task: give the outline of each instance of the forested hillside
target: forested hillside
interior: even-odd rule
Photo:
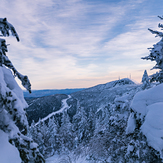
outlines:
[[[161,162],[159,151],[149,144],[147,138],[140,128],[141,124],[138,118],[134,119],[135,128],[133,128],[133,122],[130,117],[135,117],[133,110],[130,106],[134,96],[139,92],[144,92],[144,84],[138,85],[129,79],[126,78],[93,87],[74,93],[69,96],[66,96],[59,102],[60,106],[57,110],[53,110],[43,118],[38,121],[37,120],[31,124],[30,131],[30,135],[38,144],[40,150],[47,160],[50,160],[50,156],[55,156],[60,155],[60,158],[65,159],[70,157],[71,162],[75,160],[89,162],[129,162]],[[52,96],[41,98],[42,105],[46,104],[47,98],[51,98],[53,102]],[[40,100],[39,98],[31,104],[27,110],[27,111],[30,117],[30,112],[28,112],[33,107],[34,103]],[[153,89],[158,86],[152,84],[147,89]],[[44,110],[49,110],[46,106]],[[128,132],[129,128],[132,132]]]

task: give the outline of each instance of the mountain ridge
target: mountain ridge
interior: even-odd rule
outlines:
[[[70,93],[71,97],[67,102],[67,103],[72,106],[68,109],[68,114],[69,114],[71,121],[72,119],[76,112],[77,102],[79,100],[82,107],[83,105],[88,113],[89,109],[88,107],[95,107],[93,106],[92,106],[92,102],[96,101],[100,102],[95,106],[98,107],[102,104],[103,105],[107,105],[108,101],[110,101],[114,100],[117,95],[122,95],[121,91],[128,91],[127,88],[130,90],[131,89],[135,89],[139,86],[136,84],[131,80],[127,78],[123,79],[117,80],[109,82],[104,84],[100,84],[89,88],[84,89]],[[62,100],[68,97],[67,94],[51,94],[53,95],[35,97],[29,98],[31,97],[25,97],[26,100],[29,106],[27,109],[28,119],[30,125],[33,119],[36,123],[41,117],[41,119],[45,117],[49,114],[54,111],[57,111],[61,108],[62,104]],[[118,86],[120,89],[123,85],[125,90],[117,90]],[[112,94],[110,97],[110,91],[115,91],[114,96]],[[130,84],[131,88],[128,88]],[[103,96],[100,99],[99,96]],[[35,112],[38,114],[33,113],[31,112]],[[41,114],[38,112],[41,111]]]
[[[66,94],[68,95],[74,92],[80,91],[86,88],[75,88],[73,89],[50,89],[36,90],[32,90],[32,92],[30,95],[27,91],[23,91],[24,97],[29,98],[35,98],[39,97],[48,96],[56,94]]]

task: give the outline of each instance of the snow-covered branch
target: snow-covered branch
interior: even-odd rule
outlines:
[[[10,35],[10,31],[12,35],[16,37],[17,41],[20,41],[19,37],[13,25],[8,22],[7,19],[8,18],[0,18],[0,30],[3,36],[5,37]]]
[[[154,30],[148,28],[148,29],[152,34],[156,34],[156,36],[163,37],[163,33],[158,31],[154,31]]]

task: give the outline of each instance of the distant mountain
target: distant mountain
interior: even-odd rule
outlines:
[[[55,90],[42,90],[34,91],[31,95],[27,92],[23,92],[26,94],[25,99],[29,105],[27,109],[28,119],[30,124],[31,123],[33,119],[36,123],[41,117],[41,119],[47,116],[52,112],[58,111],[62,106],[62,100],[67,98],[68,96],[65,94],[56,94],[54,93],[64,92],[68,93],[72,92],[71,94],[71,98],[68,99],[67,102],[70,107],[67,112],[69,114],[71,121],[77,110],[77,102],[80,102],[81,107],[84,107],[85,111],[89,112],[90,109],[94,109],[96,112],[99,107],[103,107],[114,100],[117,96],[121,96],[124,93],[134,89],[137,89],[138,85],[136,84],[131,80],[127,78],[124,79],[118,80],[110,82],[85,89],[75,89]],[[51,95],[46,95],[49,94]]]
[[[83,90],[85,88],[80,88],[76,89],[54,89],[50,90],[52,89],[42,90],[33,90],[31,94],[28,93],[30,92],[24,91],[23,94],[24,92],[24,97],[40,97],[52,95],[57,94],[67,94],[67,95],[72,93],[75,92]]]

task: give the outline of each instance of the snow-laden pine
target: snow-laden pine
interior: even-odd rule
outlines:
[[[148,75],[146,70],[145,70],[143,75],[142,80],[143,85],[142,88],[145,89],[150,87],[150,83]]]
[[[5,136],[6,135],[9,142],[18,149],[20,155],[19,159],[23,163],[27,163],[38,162],[43,163],[44,161],[43,156],[39,153],[36,142],[35,144],[32,139],[26,136],[28,128],[28,123],[25,110],[28,106],[25,100],[24,101],[23,93],[21,89],[15,80],[15,77],[18,77],[21,81],[23,86],[31,93],[31,85],[29,80],[27,76],[22,74],[16,70],[12,63],[9,59],[6,54],[7,51],[8,53],[7,45],[5,39],[0,39],[0,132],[2,139],[5,132]],[[16,37],[17,41],[19,41],[19,38],[17,33],[15,29],[12,24],[9,23],[6,18],[2,19],[1,17],[0,20],[0,31],[3,37],[8,36],[11,34]],[[0,157],[0,162],[2,162],[9,157],[9,151],[7,152],[3,155],[3,159],[2,161]],[[12,162],[18,162],[17,159],[16,160],[12,160]],[[6,142],[6,146],[7,145],[9,149],[12,146],[8,146]],[[11,159],[10,162],[5,162],[7,163],[11,163]],[[0,144],[0,148],[4,148],[1,146]]]
[[[159,69],[159,71],[154,74],[150,76],[150,80],[151,82],[156,81],[162,83],[163,81],[163,33],[159,31],[151,30],[153,29],[148,29],[152,34],[156,34],[156,38],[157,36],[161,38],[161,39],[158,43],[154,44],[152,48],[149,48],[150,52],[150,54],[148,56],[144,57],[141,58],[147,60],[155,61],[156,63],[154,67],[151,69]],[[161,24],[159,23],[158,27],[162,29],[163,29],[163,24]],[[159,17],[162,21],[163,18],[159,16]]]

